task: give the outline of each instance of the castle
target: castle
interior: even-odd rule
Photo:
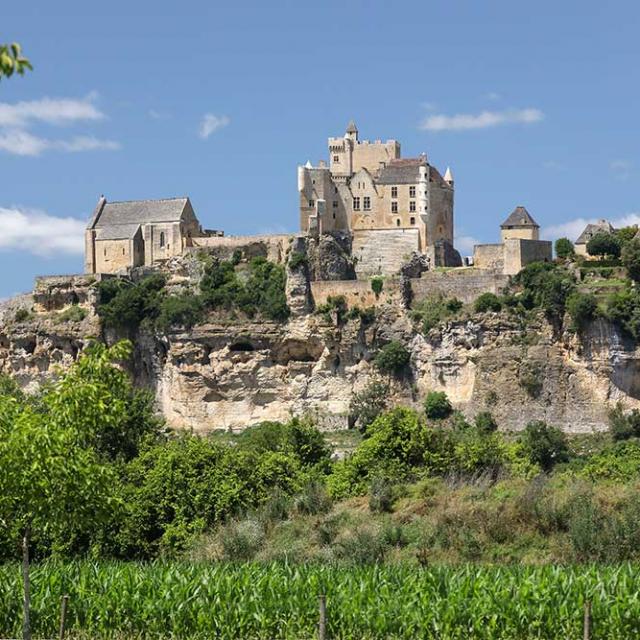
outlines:
[[[454,246],[454,183],[452,171],[448,167],[443,177],[428,161],[424,154],[416,158],[402,158],[399,141],[360,141],[355,123],[351,120],[343,137],[330,137],[328,141],[329,163],[321,161],[314,167],[310,162],[298,168],[300,230],[303,236],[318,239],[325,234],[343,235],[349,239],[357,277],[364,278],[374,274],[396,275],[412,254],[425,255],[431,267],[462,267],[462,261]],[[258,239],[225,237],[223,232],[202,229],[188,198],[118,202],[109,202],[101,197],[88,224],[85,234],[85,273],[123,274],[136,267],[158,265],[193,248],[233,248]],[[538,226],[524,207],[517,207],[501,227],[501,244],[475,246],[474,263],[476,268],[508,274],[516,273],[530,261],[551,259],[551,242],[539,241]],[[264,238],[281,254],[283,239]]]

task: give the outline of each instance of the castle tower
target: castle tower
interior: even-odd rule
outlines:
[[[504,222],[501,225],[501,238],[502,242],[514,238],[528,240],[539,240],[539,226],[529,213],[524,206],[517,206]]]
[[[358,130],[353,119],[349,123],[347,127],[345,136],[351,139],[354,143],[358,141]]]

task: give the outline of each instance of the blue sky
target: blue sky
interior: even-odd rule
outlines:
[[[578,233],[585,220],[606,217],[619,223],[640,220],[638,136],[640,45],[640,3],[629,1],[596,2],[432,1],[212,2],[184,0],[180,3],[112,0],[108,2],[42,1],[4,6],[0,42],[19,41],[35,67],[32,74],[0,82],[0,297],[30,289],[34,275],[77,272],[82,270],[82,228],[100,194],[112,200],[189,195],[202,224],[234,234],[297,230],[296,165],[326,157],[326,137],[341,134],[350,118],[355,118],[362,138],[400,139],[404,157],[426,152],[431,162],[443,171],[450,164],[456,180],[455,224],[459,247],[467,254],[473,241],[495,241],[500,221],[518,204],[524,204],[550,236]]]

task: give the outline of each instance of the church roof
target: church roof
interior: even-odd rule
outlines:
[[[356,133],[358,132],[357,128],[353,119],[349,121],[349,123],[346,130],[346,133]]]
[[[594,223],[588,223],[574,244],[586,244],[597,232],[614,232],[614,227],[606,220],[602,219]]]
[[[177,222],[181,220],[186,207],[189,201],[187,197],[166,199],[108,202],[103,197],[99,203],[98,208],[89,225],[89,229],[96,229],[98,239],[117,239],[133,237],[141,224]]]
[[[401,184],[416,184],[419,180],[421,166],[428,166],[430,181],[438,184],[442,186],[448,186],[436,168],[428,164],[424,158],[416,158],[392,159],[380,169],[376,182],[380,184],[388,184],[392,185]]]
[[[539,227],[539,226],[529,213],[524,206],[517,206],[508,217],[501,225],[501,228],[510,227]]]

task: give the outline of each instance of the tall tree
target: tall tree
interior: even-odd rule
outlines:
[[[29,60],[22,55],[21,48],[17,42],[11,44],[0,44],[0,80],[4,77],[9,77],[16,73],[20,75],[24,74],[25,70],[34,70]]]

